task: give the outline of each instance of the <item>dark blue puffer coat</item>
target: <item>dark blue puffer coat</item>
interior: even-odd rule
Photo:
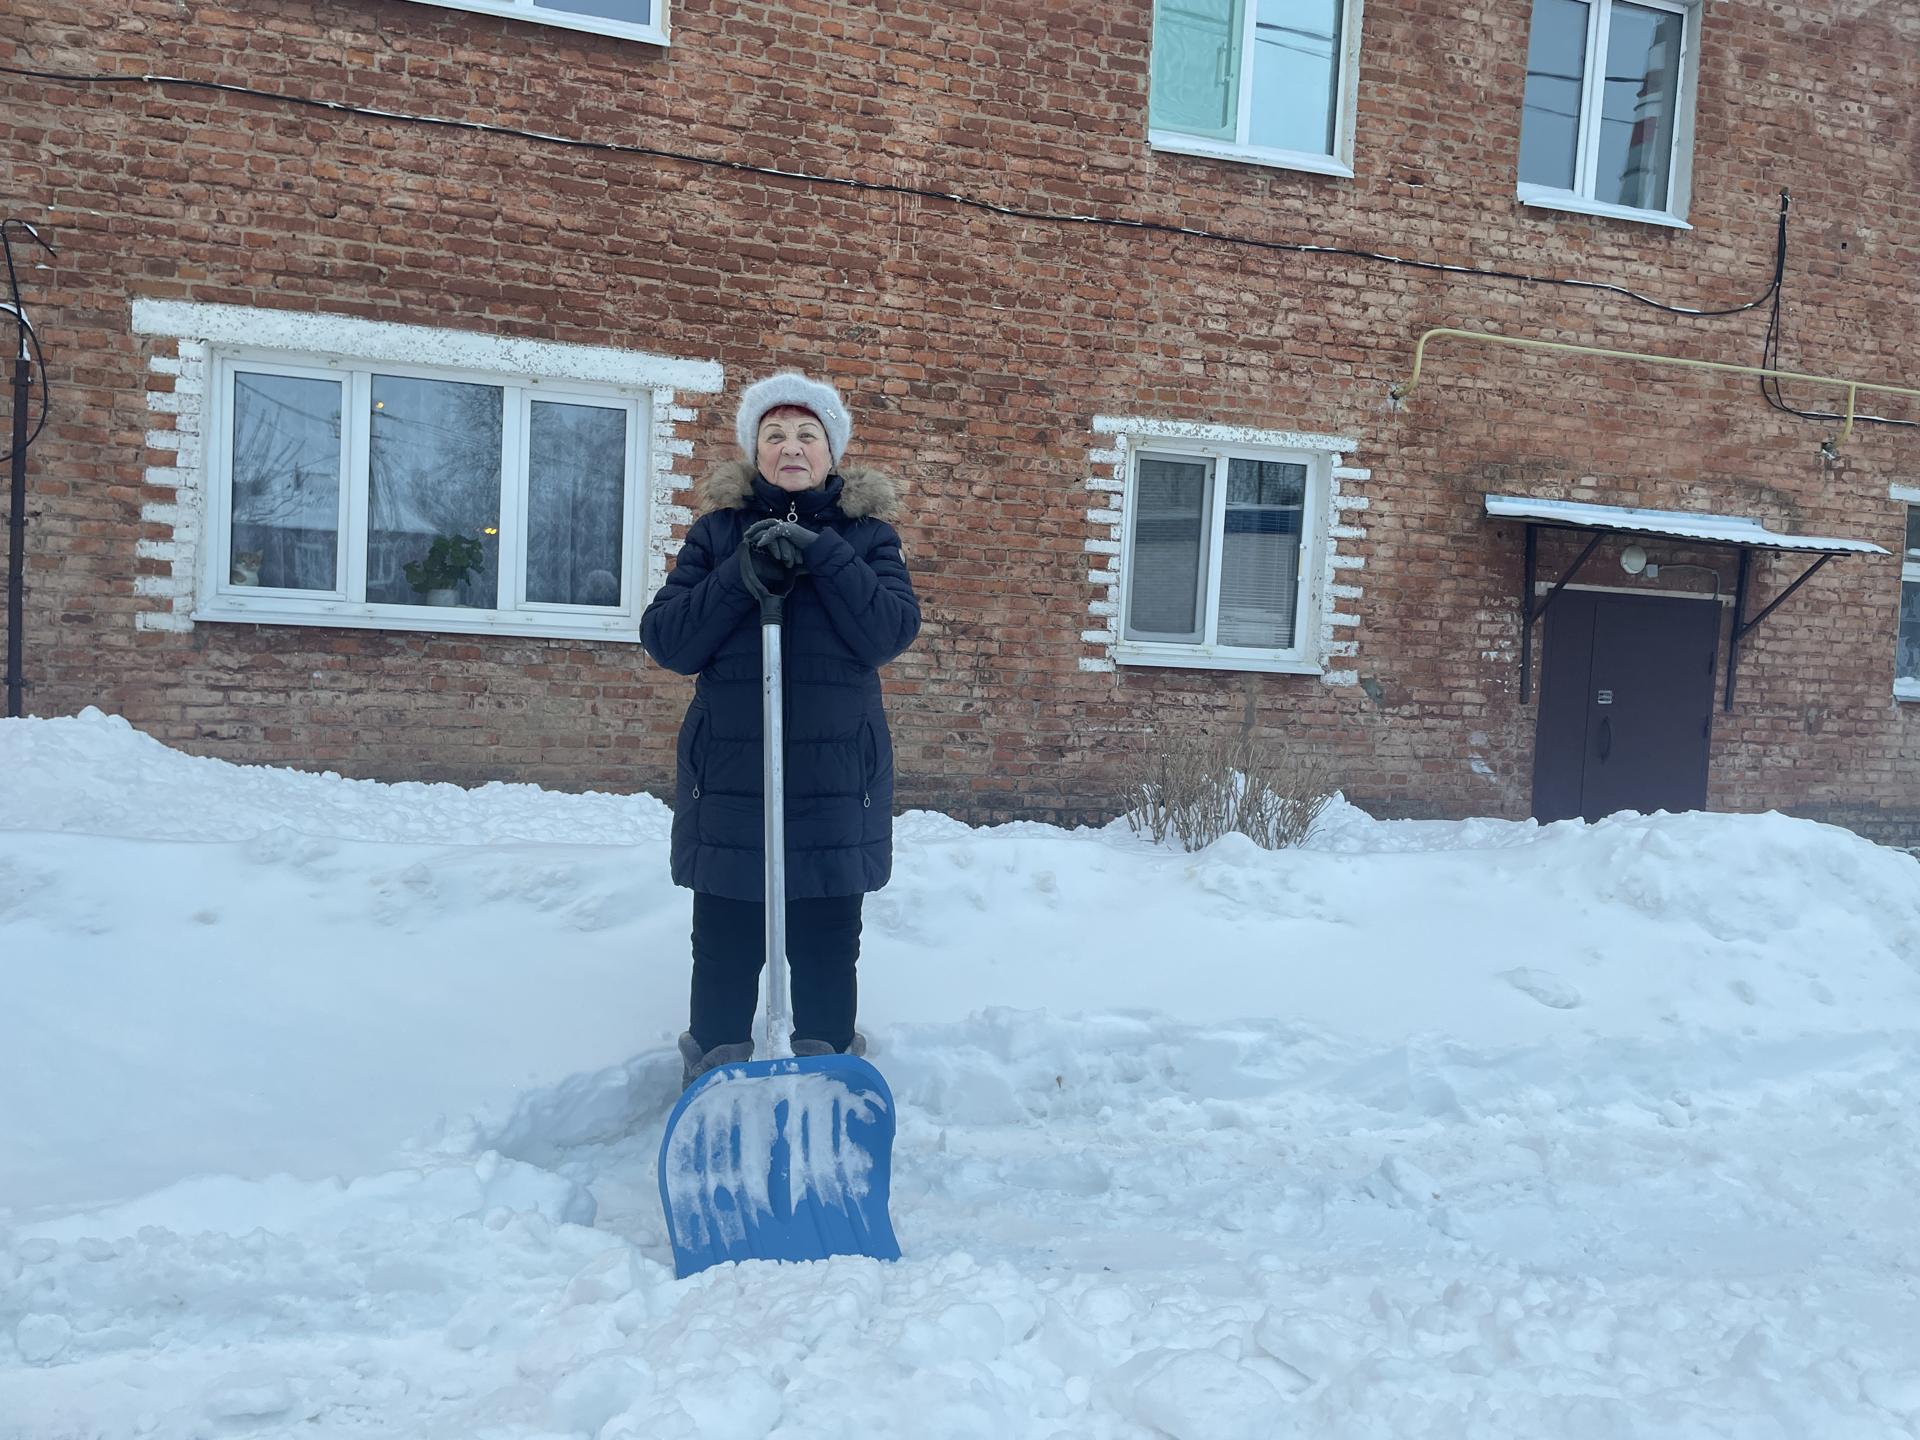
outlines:
[[[879,889],[890,879],[893,761],[877,670],[913,641],[921,619],[896,532],[886,518],[897,502],[891,481],[873,471],[834,475],[819,489],[794,495],[772,486],[751,467],[737,462],[721,468],[699,488],[707,510],[691,527],[671,573],[641,618],[643,646],[661,666],[699,678],[679,736],[670,868],[675,884],[729,898],[759,900],[764,896],[761,644],[758,606],[740,575],[738,548],[745,529],[762,518],[790,513],[818,534],[785,607],[782,639],[784,692],[786,887],[791,899],[851,895]]]

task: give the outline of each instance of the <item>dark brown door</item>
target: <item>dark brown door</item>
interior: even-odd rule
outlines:
[[[1620,810],[1677,811],[1702,808],[1706,800],[1714,675],[1721,621],[1717,602],[1570,590],[1559,593],[1547,615],[1536,738],[1534,815],[1542,821],[1579,817],[1594,820]]]

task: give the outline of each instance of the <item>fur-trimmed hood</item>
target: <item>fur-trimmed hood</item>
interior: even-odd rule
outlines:
[[[846,468],[837,471],[843,482],[838,508],[851,519],[870,517],[889,521],[897,515],[900,505],[898,489],[891,477],[877,470]],[[695,486],[701,513],[725,509],[744,509],[751,500],[755,467],[742,461],[729,461],[719,466]]]

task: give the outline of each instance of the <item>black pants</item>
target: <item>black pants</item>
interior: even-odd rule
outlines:
[[[693,908],[690,1031],[703,1051],[751,1039],[761,970],[766,956],[764,905],[695,891]],[[862,922],[862,894],[791,900],[787,902],[786,942],[792,981],[793,1038],[821,1040],[842,1051],[852,1042],[857,1005],[856,971]]]

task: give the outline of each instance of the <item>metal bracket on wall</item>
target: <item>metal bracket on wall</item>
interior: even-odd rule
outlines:
[[[1535,605],[1538,525],[1527,524],[1525,539],[1525,567],[1521,608],[1523,617],[1521,665],[1522,675],[1520,704],[1530,703],[1534,626],[1596,549],[1607,532],[1595,530],[1586,546],[1545,596]]]
[[[1832,558],[1833,554],[1823,554],[1751,620],[1744,619],[1749,585],[1752,550],[1744,547],[1739,551],[1738,574],[1730,637],[1723,711],[1730,713],[1733,708],[1741,646],[1748,634],[1759,625]]]

